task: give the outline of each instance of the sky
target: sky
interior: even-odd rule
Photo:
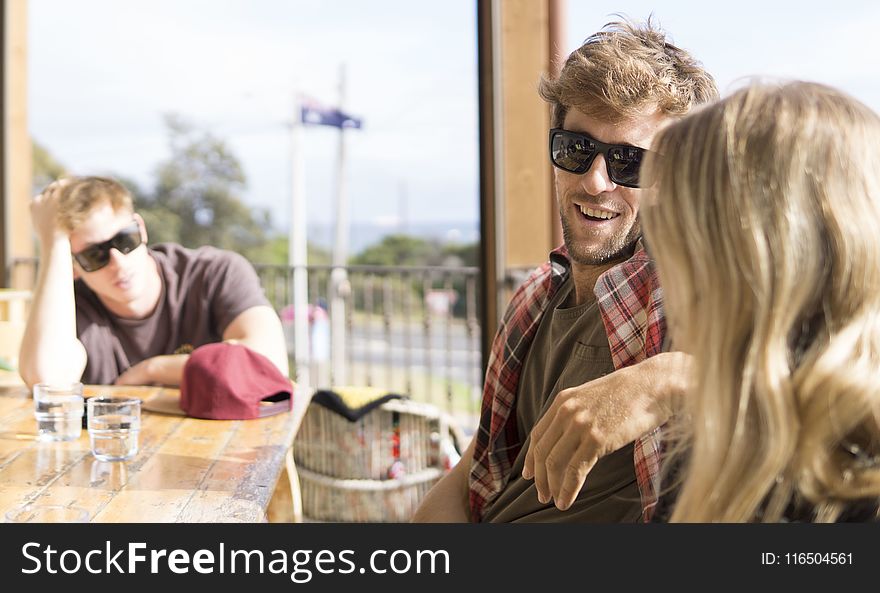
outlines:
[[[862,101],[876,112],[880,112],[880,4],[867,0],[836,2],[808,0],[728,0],[721,2],[618,0],[597,10],[597,2],[589,0],[569,0],[567,4],[567,21],[568,51],[574,50],[593,32],[615,18],[613,13],[620,13],[636,20],[644,20],[652,15],[677,45],[692,52],[713,75],[723,96],[740,87],[752,77],[811,80],[836,86]]]
[[[291,144],[289,131],[294,97],[299,91],[327,104],[338,104],[341,65],[346,71],[345,108],[365,122],[362,130],[347,132],[348,192],[352,220],[392,224],[403,215],[412,222],[478,220],[476,11],[469,0],[446,0],[442,2],[323,0],[319,2],[268,0],[29,0],[30,122],[32,136],[77,174],[116,173],[131,177],[147,188],[152,187],[156,165],[169,155],[162,114],[172,112],[226,140],[242,161],[248,179],[247,202],[272,209],[275,224],[282,227],[289,217]],[[315,222],[331,222],[338,138],[335,128],[312,127],[305,130],[304,160],[309,219]]]
[[[248,181],[244,199],[253,206],[270,209],[275,227],[286,228],[290,210],[290,123],[294,95],[299,91],[327,104],[338,103],[340,70],[344,63],[346,76],[345,109],[364,120],[363,130],[347,132],[348,164],[347,184],[352,224],[397,225],[450,221],[476,223],[478,215],[476,9],[473,0],[321,0],[29,0],[29,114],[32,136],[76,174],[120,174],[150,189],[157,164],[169,156],[163,114],[173,113],[227,141],[243,164]],[[723,3],[569,0],[567,4],[567,50],[572,50],[619,12],[640,21],[652,13],[676,44],[693,52],[715,76],[723,95],[753,75],[816,80],[838,86],[880,112],[880,5],[860,0],[845,3],[750,0]],[[337,133],[329,127],[305,130],[306,189],[310,224],[329,224],[333,219]]]

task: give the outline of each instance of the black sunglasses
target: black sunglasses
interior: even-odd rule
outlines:
[[[94,272],[106,266],[110,260],[110,250],[116,248],[121,254],[127,254],[143,244],[138,222],[134,221],[131,224],[120,230],[117,234],[107,241],[89,246],[73,256],[85,272]]]
[[[639,173],[642,162],[647,150],[636,146],[626,145],[605,144],[583,134],[576,133],[559,128],[550,129],[549,140],[550,158],[554,166],[571,173],[582,174],[588,171],[598,153],[605,157],[607,170],[610,178],[615,184],[632,188],[639,188]]]

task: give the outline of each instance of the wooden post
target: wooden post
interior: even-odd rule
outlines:
[[[2,271],[1,285],[24,289],[32,287],[34,275],[32,270],[22,266],[16,270],[11,267],[14,258],[29,258],[34,256],[34,247],[29,207],[32,190],[32,151],[27,119],[27,0],[3,0],[2,40],[3,64],[2,73],[3,87],[2,111],[3,115],[2,156],[2,244],[0,251]]]
[[[551,33],[551,20],[557,30],[561,29],[564,13],[561,0],[479,0],[478,5],[478,51],[480,146],[481,246],[482,285],[481,290],[482,351],[484,369],[499,319],[510,296],[503,288],[508,269],[536,266],[545,261],[558,239],[558,215],[552,190],[551,168],[547,156],[547,138],[550,110],[537,93],[540,76],[550,69],[552,59],[551,44],[560,42]]]

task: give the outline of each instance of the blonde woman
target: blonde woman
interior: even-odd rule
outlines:
[[[661,503],[672,521],[705,522],[876,520],[880,487],[880,154],[880,118],[864,105],[839,91],[817,84],[794,82],[785,85],[753,85],[668,127],[656,140],[645,174],[657,183],[655,199],[642,215],[646,238],[659,266],[673,345],[694,355],[696,377],[673,427],[674,502]]]

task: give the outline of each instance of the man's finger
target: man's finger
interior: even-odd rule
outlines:
[[[535,425],[530,434],[530,444],[528,448],[524,462],[523,477],[526,479],[532,479],[535,474],[535,465],[534,444],[542,439],[547,429],[553,421],[558,411],[558,403],[561,399],[558,395]]]
[[[565,473],[558,493],[554,500],[558,509],[564,511],[568,509],[573,503],[582,489],[588,475],[595,465],[598,459],[595,457],[588,459],[582,458],[586,453],[582,445],[575,453]]]
[[[539,501],[544,504],[550,501],[551,497],[547,476],[547,470],[546,461],[549,454],[563,434],[563,428],[560,421],[553,421],[543,435],[536,441],[533,434],[530,446],[533,457],[533,465],[534,479]]]
[[[545,464],[537,459],[539,453],[542,453],[539,448],[534,449],[536,455],[536,459],[533,466],[534,472],[534,483],[538,499],[541,504],[546,504],[549,500],[549,488],[547,484],[546,472],[546,468]]]
[[[530,441],[526,454],[524,461],[524,466],[522,474],[523,478],[527,480],[531,480],[534,476],[534,462],[533,445],[533,441]]]
[[[578,460],[575,456],[578,451],[580,443],[579,435],[573,431],[567,431],[562,433],[547,456],[545,463],[547,479],[550,497],[558,504],[558,498],[561,492],[565,476],[572,464],[577,464]]]

